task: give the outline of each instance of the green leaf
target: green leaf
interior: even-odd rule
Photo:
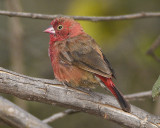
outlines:
[[[152,89],[152,96],[154,100],[156,100],[154,99],[160,95],[160,75],[159,77],[155,83]]]

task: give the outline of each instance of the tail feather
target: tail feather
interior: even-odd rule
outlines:
[[[97,75],[105,85],[111,92],[116,98],[120,105],[123,110],[127,112],[130,112],[130,105],[124,98],[122,94],[115,86],[111,79],[112,78],[106,78],[102,76]]]

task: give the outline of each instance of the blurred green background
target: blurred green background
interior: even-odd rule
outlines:
[[[116,73],[117,79],[115,82],[120,90],[125,94],[151,90],[153,85],[160,73],[160,64],[145,53],[160,34],[160,18],[145,18],[143,19],[117,21],[95,22],[84,21],[80,21],[85,31],[95,39],[110,62]],[[12,18],[0,15],[0,67],[1,67],[34,77],[53,79],[54,77],[49,57],[48,56],[48,49],[49,35],[42,32],[50,25],[50,21],[44,20],[21,18]],[[0,9],[5,10],[29,12],[37,13],[50,14],[78,15],[85,16],[110,16],[134,13],[146,11],[151,12],[160,11],[160,0],[140,0],[142,1],[134,0],[68,0],[19,0],[0,0]],[[57,128],[65,127],[68,128],[94,128],[98,127],[103,128],[120,128],[121,126],[109,121],[90,115],[83,113],[79,113],[73,115],[67,116],[52,123],[50,125]],[[2,94],[3,96],[17,104],[40,119],[46,118],[52,114],[65,110],[65,108],[61,108],[57,106],[53,106],[35,102],[31,102],[20,100],[10,95],[6,95]],[[130,102],[133,104],[153,114],[160,115],[160,100],[153,102],[151,98],[145,100]],[[8,128],[10,127],[2,123],[1,122],[0,128]],[[106,93],[102,88],[97,88],[95,91]],[[157,56],[160,56],[160,47],[155,51]]]

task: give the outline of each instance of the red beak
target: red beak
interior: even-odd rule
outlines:
[[[53,26],[50,26],[50,27],[43,31],[43,32],[53,34],[55,34],[55,30],[54,30]]]

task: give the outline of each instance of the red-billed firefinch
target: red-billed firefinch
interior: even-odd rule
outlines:
[[[130,112],[130,106],[127,102],[122,95],[122,93],[117,89],[112,81],[112,77],[114,77],[113,69],[112,69],[110,64],[101,51],[99,47],[96,43],[94,39],[84,32],[83,29],[79,23],[74,20],[70,18],[69,18],[59,17],[61,18],[56,18],[51,22],[51,26],[43,32],[45,32],[50,33],[49,52],[49,54],[51,61],[55,77],[60,81],[72,87],[79,88],[79,87],[86,88],[92,88],[97,85],[102,86],[102,82],[104,87],[107,87],[116,98],[124,111]]]

